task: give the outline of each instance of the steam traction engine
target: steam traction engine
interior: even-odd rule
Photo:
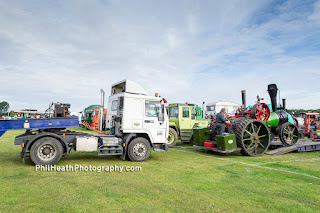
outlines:
[[[237,146],[241,148],[241,152],[243,155],[254,156],[258,156],[263,154],[267,151],[271,141],[272,141],[275,136],[279,136],[280,140],[286,147],[294,144],[298,141],[299,135],[297,127],[294,125],[294,121],[292,117],[285,109],[285,99],[282,99],[283,101],[282,107],[278,107],[276,99],[278,90],[276,84],[270,84],[268,87],[268,92],[270,96],[272,111],[266,103],[261,103],[261,100],[258,95],[258,100],[256,104],[246,108],[246,104],[245,91],[242,91],[242,99],[243,105],[234,116],[228,118],[231,123],[230,131],[236,135]]]

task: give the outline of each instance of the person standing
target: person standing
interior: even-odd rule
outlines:
[[[225,124],[228,123],[226,124],[230,123],[230,121],[226,121],[224,115],[226,112],[225,108],[222,108],[219,113],[218,113],[216,117],[217,121],[217,125],[216,123],[217,129],[217,135],[222,135],[225,131]]]

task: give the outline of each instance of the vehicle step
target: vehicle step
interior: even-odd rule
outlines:
[[[179,134],[182,136],[191,136],[193,134]]]
[[[99,147],[98,152],[99,150],[98,155],[98,156],[103,155],[121,155],[123,154],[123,150],[122,146],[118,145],[115,147]]]
[[[98,153],[98,156],[109,155],[122,155],[122,153]]]
[[[120,151],[124,149],[120,146],[121,147],[115,147],[117,148],[111,147],[109,147],[99,148],[98,151]]]

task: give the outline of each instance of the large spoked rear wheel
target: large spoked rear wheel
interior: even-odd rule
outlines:
[[[241,121],[236,129],[236,135],[237,143],[240,148],[242,148],[241,152],[243,155],[252,156],[258,156],[262,155],[267,151],[270,144],[270,133],[268,128],[262,121],[254,119],[246,119],[242,121]]]
[[[63,154],[63,148],[61,144],[57,139],[50,137],[45,137],[37,140],[32,146],[30,150],[30,156],[32,161],[37,165],[55,165],[61,158]]]
[[[279,137],[281,141],[285,146],[289,146],[293,145],[298,142],[299,136],[299,132],[297,128],[294,124],[287,122],[288,123],[284,123],[280,128],[279,133]]]
[[[172,128],[169,128],[168,142],[167,143],[169,147],[172,147],[176,145],[178,136],[177,132]]]
[[[128,156],[131,161],[138,162],[144,161],[148,159],[150,155],[151,151],[151,147],[149,142],[147,139],[140,137],[133,139],[130,143],[128,147]]]

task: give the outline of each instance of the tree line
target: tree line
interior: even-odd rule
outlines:
[[[8,110],[9,112],[10,105],[7,101],[4,101],[0,102],[0,116],[8,116]],[[14,116],[14,112],[13,111],[9,113],[9,114],[12,118]]]
[[[304,109],[288,109],[287,111],[292,114],[294,111],[294,115],[298,116],[300,112],[301,113],[312,112],[320,113],[320,109],[306,109],[308,110]]]

